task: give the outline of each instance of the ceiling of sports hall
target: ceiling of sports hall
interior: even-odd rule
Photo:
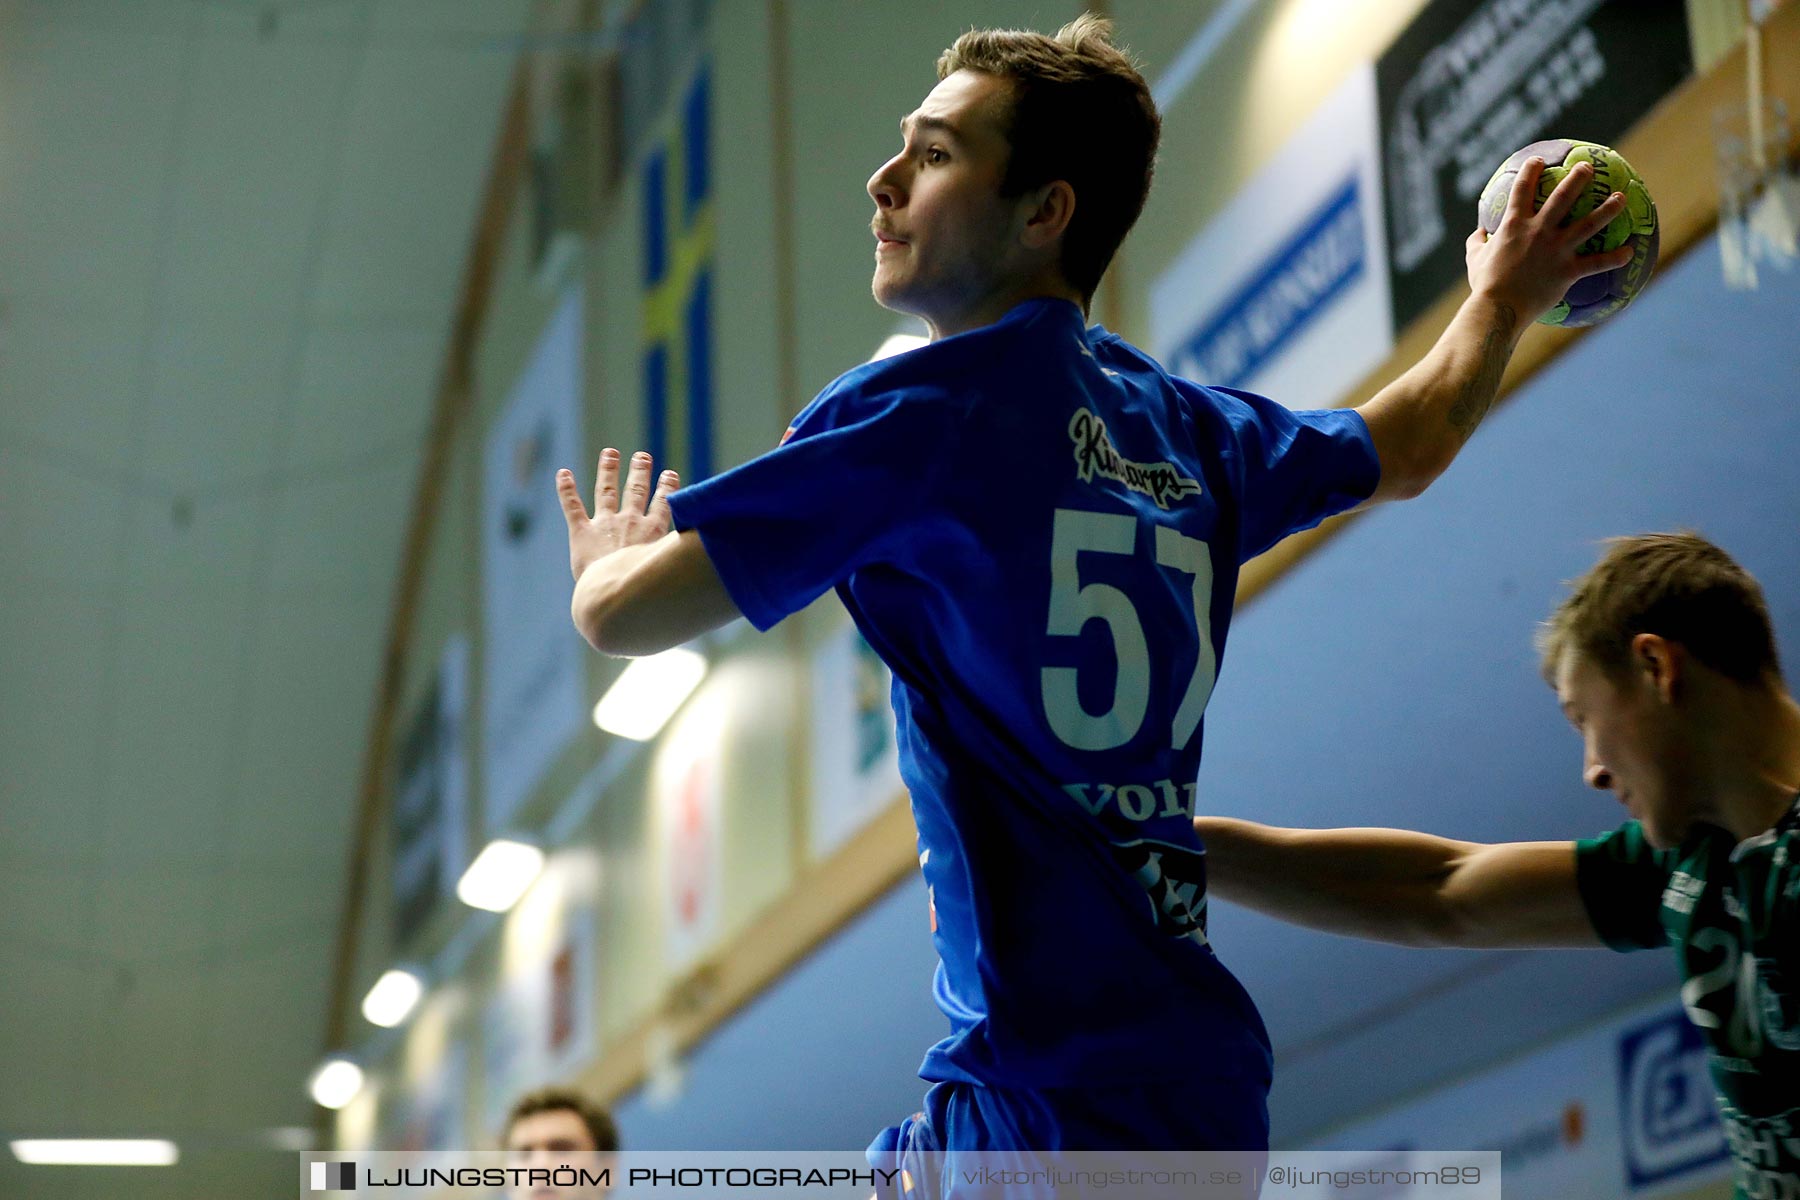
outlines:
[[[0,1167],[0,1192],[12,1197],[250,1195],[288,1186],[293,1160],[267,1152],[280,1131],[312,1122],[304,1079],[320,1050],[351,820],[401,545],[436,380],[520,41],[533,15],[529,0],[2,0],[0,7],[0,767],[0,1134],[175,1136],[184,1158],[172,1171]]]

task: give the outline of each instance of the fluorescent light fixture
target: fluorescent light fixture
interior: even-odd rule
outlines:
[[[292,1153],[300,1153],[319,1149],[317,1134],[313,1129],[301,1126],[274,1127],[261,1131],[256,1140],[260,1144]]]
[[[423,994],[423,982],[416,972],[400,968],[393,968],[384,973],[367,993],[362,1004],[362,1011],[365,1018],[376,1025],[387,1029],[401,1024],[413,1010]]]
[[[507,839],[495,839],[486,846],[463,874],[457,885],[457,895],[466,905],[494,912],[504,912],[511,908],[531,885],[543,867],[544,855],[536,846]]]
[[[172,1141],[157,1139],[27,1139],[11,1141],[11,1150],[20,1163],[43,1165],[166,1166],[175,1164],[179,1158],[178,1147]]]
[[[869,361],[878,361],[928,344],[929,339],[923,335],[908,333],[896,333],[886,338]]]
[[[700,654],[681,646],[657,654],[634,660],[606,692],[593,711],[593,722],[603,731],[632,740],[645,741],[654,738],[703,678],[707,669],[707,660]]]
[[[345,1058],[336,1057],[327,1060],[316,1069],[309,1082],[309,1092],[316,1103],[323,1107],[334,1110],[343,1108],[357,1095],[363,1084],[363,1073],[357,1064]]]

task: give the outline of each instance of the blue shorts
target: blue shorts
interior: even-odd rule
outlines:
[[[1193,1084],[1116,1088],[1016,1089],[951,1082],[937,1082],[926,1093],[924,1109],[878,1135],[866,1152],[872,1167],[905,1170],[892,1189],[877,1187],[878,1200],[927,1200],[985,1192],[968,1181],[975,1167],[1015,1170],[1042,1169],[1044,1152],[1095,1151],[1247,1151],[1259,1166],[1269,1144],[1266,1084],[1211,1080]],[[1010,1187],[1003,1194],[1019,1198],[1030,1193]],[[1130,1159],[1108,1156],[1112,1162],[1127,1163]],[[1249,1159],[1234,1159],[1226,1165],[1236,1166]]]

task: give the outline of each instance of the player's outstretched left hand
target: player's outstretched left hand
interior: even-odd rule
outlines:
[[[1584,217],[1564,223],[1580,195],[1589,185],[1593,169],[1587,162],[1575,165],[1534,213],[1534,203],[1545,162],[1533,156],[1517,171],[1504,214],[1492,237],[1478,226],[1466,241],[1468,278],[1473,292],[1509,305],[1522,321],[1534,320],[1559,302],[1576,280],[1627,265],[1633,252],[1629,245],[1607,252],[1580,254],[1579,248],[1625,210],[1625,197],[1616,191]]]
[[[589,565],[626,546],[655,542],[669,532],[672,521],[667,497],[680,486],[676,471],[664,470],[651,493],[650,480],[654,465],[650,454],[640,451],[632,457],[622,490],[619,485],[619,451],[610,447],[602,449],[598,464],[594,496],[595,512],[590,518],[571,471],[559,470],[556,480],[557,494],[567,522],[572,576],[578,581]]]

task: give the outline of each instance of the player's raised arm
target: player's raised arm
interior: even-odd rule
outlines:
[[[555,485],[568,526],[571,571],[576,584],[571,604],[571,617],[584,638],[601,653],[625,656],[645,655],[676,646],[739,615],[695,531],[672,532],[668,497],[680,483],[674,471],[664,471],[652,495],[650,481],[653,465],[649,455],[639,452],[631,461],[623,488],[619,484],[619,454],[609,447],[599,457],[592,517],[588,513],[571,472],[559,471]]]
[[[1200,817],[1193,823],[1207,850],[1208,889],[1212,894],[1289,922],[1333,933],[1414,946],[1505,947],[1596,947],[1602,945],[1579,894],[1574,842],[1475,844],[1391,829],[1286,830],[1235,819]]]
[[[1415,497],[1446,469],[1490,408],[1507,364],[1526,326],[1557,303],[1577,279],[1624,266],[1634,253],[1630,247],[1582,255],[1579,248],[1625,210],[1626,197],[1616,192],[1583,218],[1562,224],[1591,180],[1593,169],[1587,162],[1575,165],[1538,210],[1533,210],[1543,160],[1532,157],[1517,173],[1504,216],[1491,238],[1478,227],[1466,245],[1471,294],[1426,357],[1358,408],[1367,423],[1382,467],[1381,482],[1367,503]]]

